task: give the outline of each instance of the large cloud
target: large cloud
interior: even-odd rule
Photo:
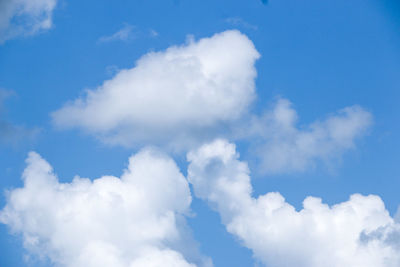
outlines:
[[[56,266],[86,267],[91,266],[141,267],[148,266],[179,266],[212,265],[209,261],[200,256],[196,249],[196,244],[191,238],[183,216],[190,211],[191,196],[187,181],[180,172],[173,160],[155,150],[145,149],[130,158],[128,168],[120,177],[106,176],[93,180],[77,177],[70,183],[60,183],[47,162],[34,152],[30,153],[27,161],[28,165],[23,174],[24,187],[9,191],[6,207],[0,212],[0,222],[7,224],[14,233],[23,235],[24,245],[31,253],[49,257]]]
[[[228,231],[238,237],[244,245],[252,250],[256,258],[266,265],[273,267],[295,266],[300,267],[340,267],[344,266],[359,267],[393,267],[400,266],[400,224],[393,219],[385,208],[381,199],[377,196],[352,195],[348,201],[330,207],[322,203],[320,198],[308,197],[303,201],[303,209],[297,211],[278,193],[269,193],[254,199],[251,195],[252,189],[247,164],[238,160],[239,155],[235,152],[235,146],[223,140],[218,140],[189,153],[187,158],[190,162],[188,173],[189,180],[193,185],[195,193],[198,197],[207,200],[214,209],[219,212]]]
[[[255,96],[254,80],[256,76],[256,72],[254,64],[259,55],[251,41],[244,35],[237,31],[227,31],[198,41],[189,41],[187,45],[169,47],[166,51],[148,53],[138,60],[135,67],[120,71],[113,79],[106,81],[96,89],[87,91],[85,96],[67,104],[59,110],[53,113],[53,120],[57,126],[66,128],[78,127],[98,136],[107,142],[128,145],[136,145],[150,142],[154,144],[167,144],[176,148],[187,147],[191,144],[213,137],[220,128],[243,115]]]
[[[256,96],[254,80],[256,76],[255,62],[259,55],[252,42],[244,35],[236,30],[223,32],[182,46],[173,46],[164,51],[146,54],[138,60],[135,67],[121,71],[113,78],[94,90],[88,90],[84,96],[66,105],[52,114],[54,124],[61,128],[71,128],[76,127],[92,134],[108,143],[130,146],[139,146],[145,144],[155,144],[175,150],[186,150],[219,137],[247,141],[256,148],[255,154],[258,159],[260,172],[272,174],[286,172],[303,171],[312,167],[319,161],[329,162],[339,158],[345,151],[354,147],[355,140],[366,132],[372,121],[372,115],[357,105],[345,108],[321,121],[317,121],[304,127],[297,127],[297,114],[288,100],[280,98],[272,109],[268,110],[262,115],[251,114],[249,107]]]
[[[354,148],[355,139],[365,134],[372,122],[372,115],[358,105],[346,107],[333,114],[329,115],[325,120],[313,122],[309,125],[297,127],[298,116],[290,101],[286,99],[280,98],[276,102],[272,108],[264,113],[261,117],[254,117],[249,126],[238,130],[250,139],[256,148],[254,152],[260,160],[259,168],[261,172],[272,174],[299,171],[303,171],[313,167],[318,160],[329,162],[340,157],[345,151]]]
[[[0,3],[0,44],[7,40],[14,38],[21,35],[31,35],[43,30],[49,29],[52,25],[52,14],[58,0],[2,0]]]

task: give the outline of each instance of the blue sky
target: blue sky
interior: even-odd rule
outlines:
[[[234,230],[226,231],[230,221],[220,217],[237,218],[248,215],[221,208],[230,196],[212,199],[211,192],[202,192],[200,178],[203,172],[187,175],[187,168],[197,170],[200,160],[186,161],[186,154],[190,151],[202,158],[200,146],[212,142],[213,137],[222,137],[235,145],[241,161],[249,163],[253,198],[271,192],[278,192],[298,211],[302,209],[302,202],[308,196],[317,196],[330,205],[346,202],[353,193],[378,195],[393,218],[399,204],[397,189],[400,184],[399,150],[400,122],[400,6],[393,0],[318,1],[270,0],[266,5],[261,1],[212,1],[178,0],[156,1],[109,1],[43,0],[52,24],[33,31],[29,8],[26,18],[10,13],[8,23],[0,20],[0,61],[1,115],[0,188],[4,192],[24,186],[21,175],[26,166],[25,160],[29,151],[35,151],[50,163],[61,182],[70,183],[75,175],[93,179],[108,175],[121,176],[123,170],[129,167],[127,159],[144,147],[154,145],[176,162],[183,175],[188,176],[191,197],[190,215],[184,215],[194,240],[199,244],[201,257],[210,258],[215,266],[284,266],[278,252],[254,245],[250,239]],[[234,98],[234,105],[224,109],[207,101],[197,103],[192,118],[190,105],[182,103],[184,122],[174,117],[161,126],[134,121],[122,129],[109,127],[106,131],[98,130],[106,115],[119,106],[106,101],[97,116],[77,108],[75,117],[63,120],[71,114],[70,110],[57,117],[55,113],[79,97],[86,99],[85,90],[95,92],[107,80],[116,80],[120,70],[143,66],[136,61],[147,53],[162,51],[178,44],[186,54],[185,47],[196,46],[202,38],[217,40],[214,35],[229,30],[239,30],[219,40],[233,58],[244,56],[243,62],[232,61],[239,78],[222,70],[215,70],[233,84],[241,84],[243,74],[243,90],[255,90],[254,99],[241,111],[241,97]],[[281,98],[290,102],[291,106],[284,108],[288,112],[297,111],[298,119],[294,127],[300,133],[309,133],[313,127],[329,135],[329,118],[342,118],[344,125],[333,131],[352,131],[346,142],[322,138],[313,151],[297,149],[278,170],[264,167],[278,164],[272,150],[291,145],[297,136],[282,131],[271,117]],[[12,222],[0,224],[0,266],[74,266],[58,262],[53,254],[38,246],[45,256],[41,260],[32,248],[24,248],[22,235],[29,231],[24,227],[11,234]],[[155,85],[154,90],[172,91],[180,102],[180,92],[163,85],[191,77],[192,73],[184,71]],[[108,140],[114,131],[128,139],[128,144]],[[341,109],[356,105],[361,108],[353,113],[337,113]],[[286,243],[282,243],[283,253],[296,260],[296,252],[292,255]],[[162,118],[163,112],[151,98],[149,104],[154,104],[154,114]],[[13,0],[3,3],[1,14],[14,5]],[[10,203],[5,192],[0,199],[1,208]],[[134,92],[125,97],[133,105],[137,104]],[[263,125],[257,133],[246,131],[259,123]],[[189,136],[188,145],[178,138],[182,132]],[[222,95],[216,101],[222,104],[229,95]],[[135,136],[142,126],[145,138]],[[165,139],[151,136],[165,131]],[[237,163],[232,157],[231,170],[233,174]],[[191,125],[196,120],[204,122],[200,127]],[[165,68],[165,73],[175,66],[173,62]],[[229,117],[239,109],[239,118]],[[226,86],[217,82],[216,91]],[[146,119],[140,109],[134,113]],[[290,141],[279,139],[287,133]],[[14,25],[22,26],[24,30],[18,32]],[[157,64],[161,57],[154,56],[153,61]],[[232,43],[244,43],[238,49]],[[251,43],[260,56],[256,58]],[[84,116],[90,118],[89,122],[81,121]],[[317,134],[310,134],[309,139],[317,138]],[[306,163],[293,164],[304,158]],[[220,60],[217,50],[215,62]],[[34,216],[16,213],[16,216]],[[258,77],[251,76],[254,69]],[[317,244],[311,239],[310,246]]]

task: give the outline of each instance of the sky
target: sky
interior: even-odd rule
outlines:
[[[6,0],[0,2],[0,206],[0,266],[136,266],[208,266],[391,267],[400,266],[400,220],[398,190],[400,186],[400,105],[400,5],[395,0],[337,0],[333,1],[261,0],[238,1],[184,0],[146,1]]]

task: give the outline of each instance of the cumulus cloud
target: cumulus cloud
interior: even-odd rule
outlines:
[[[95,135],[107,143],[127,145],[139,145],[145,143],[160,144],[178,148],[186,147],[204,140],[214,138],[221,128],[240,117],[246,112],[249,105],[255,97],[254,81],[256,74],[254,63],[258,59],[259,55],[252,42],[244,35],[237,31],[228,31],[195,41],[191,40],[186,44],[181,46],[174,46],[160,52],[150,52],[139,59],[134,68],[122,70],[113,78],[105,82],[96,89],[87,91],[85,96],[67,104],[62,108],[51,115],[56,126],[63,128],[77,127]]]
[[[189,153],[188,158],[190,164],[188,170],[188,179],[193,184],[195,195],[208,201],[213,208],[221,215],[222,221],[226,226],[227,231],[238,237],[242,244],[252,250],[256,258],[267,266],[278,267],[290,266],[307,267],[340,267],[344,266],[361,267],[391,267],[400,266],[400,223],[390,216],[381,199],[375,195],[363,196],[358,194],[352,195],[348,201],[331,206],[322,203],[321,199],[313,197],[308,197],[304,200],[302,209],[298,211],[291,205],[278,193],[268,193],[257,198],[252,197],[252,188],[247,164],[239,160],[239,156],[234,145],[222,140],[218,140]]]
[[[325,120],[317,121],[306,126],[298,126],[298,115],[288,100],[280,98],[273,108],[261,115],[251,114],[249,106],[256,97],[255,86],[256,71],[254,63],[260,56],[251,41],[237,30],[223,32],[197,41],[189,40],[186,45],[169,47],[166,51],[148,53],[138,60],[135,67],[130,69],[118,70],[115,76],[97,88],[87,91],[84,96],[66,104],[60,109],[52,113],[53,124],[60,128],[79,128],[99,138],[105,143],[136,147],[146,144],[155,144],[174,151],[185,151],[216,138],[225,138],[235,140],[244,140],[252,145],[260,173],[274,174],[301,171],[314,167],[318,161],[328,163],[339,160],[344,152],[354,147],[355,141],[366,132],[372,121],[372,115],[359,106],[347,107],[329,116]]]
[[[112,176],[106,176],[93,180],[85,178],[75,177],[71,183],[60,183],[49,164],[36,153],[31,152],[27,160],[27,166],[23,174],[24,186],[8,192],[6,207],[0,212],[0,222],[8,225],[13,233],[22,235],[25,248],[32,254],[47,257],[57,266],[85,267],[96,266],[136,267],[159,266],[211,266],[211,262],[199,254],[187,228],[184,217],[189,211],[191,196],[187,182],[172,159],[152,149],[145,149],[129,159],[129,165],[120,178]]]
[[[316,162],[320,160],[327,162],[339,158],[347,150],[354,148],[356,139],[365,134],[372,123],[372,115],[361,107],[356,105],[344,108],[333,114],[329,115],[326,119],[313,122],[309,125],[298,127],[298,113],[294,110],[290,101],[283,98],[277,100],[272,109],[268,110],[263,116],[253,118],[249,126],[238,130],[243,132],[250,137],[256,148],[255,153],[261,161],[259,167],[262,172],[271,174],[301,171],[314,167]]]
[[[52,14],[58,0],[2,0],[0,3],[0,44],[7,40],[23,35],[32,35],[40,31],[49,29],[52,25]]]
[[[317,121],[309,125],[298,127],[298,115],[288,100],[280,98],[272,109],[267,111],[262,115],[251,114],[249,108],[256,96],[254,82],[256,75],[255,62],[260,56],[251,41],[237,30],[223,32],[197,41],[190,40],[186,45],[169,47],[166,51],[148,53],[138,60],[135,67],[130,69],[118,70],[116,75],[96,89],[88,90],[84,96],[66,104],[60,109],[52,113],[53,124],[60,128],[80,128],[107,143],[128,146],[139,146],[145,144],[155,144],[177,151],[184,151],[217,138],[226,138],[236,140],[246,140],[255,147],[260,172],[271,174],[302,171],[314,166],[319,161],[328,162],[339,159],[345,151],[354,147],[355,140],[366,132],[372,121],[371,114],[358,106],[347,107],[321,121]],[[120,35],[115,33],[111,39]]]

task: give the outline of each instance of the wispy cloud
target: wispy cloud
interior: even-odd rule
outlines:
[[[239,17],[230,17],[226,19],[225,18],[225,22],[232,25],[237,27],[241,27],[253,30],[257,30],[258,28],[257,26],[250,23]]]
[[[152,29],[150,31],[150,36],[153,37],[158,37],[159,35],[159,34],[156,30]]]
[[[101,43],[115,41],[128,41],[132,40],[135,36],[134,35],[134,26],[127,24],[125,26],[113,34],[112,35],[104,36],[100,37],[98,41]]]
[[[108,76],[114,76],[121,70],[117,67],[119,66],[114,65],[110,65],[106,67],[105,71]]]
[[[16,145],[24,141],[33,139],[36,137],[40,130],[36,128],[31,129],[24,126],[15,124],[6,119],[6,110],[4,106],[4,101],[10,96],[14,95],[15,92],[2,89],[0,89],[0,144],[11,145]]]
[[[57,0],[37,0],[33,1],[29,0],[0,0],[0,44],[10,39],[22,36],[32,35],[44,30],[51,28],[52,24],[52,15],[57,3]]]

